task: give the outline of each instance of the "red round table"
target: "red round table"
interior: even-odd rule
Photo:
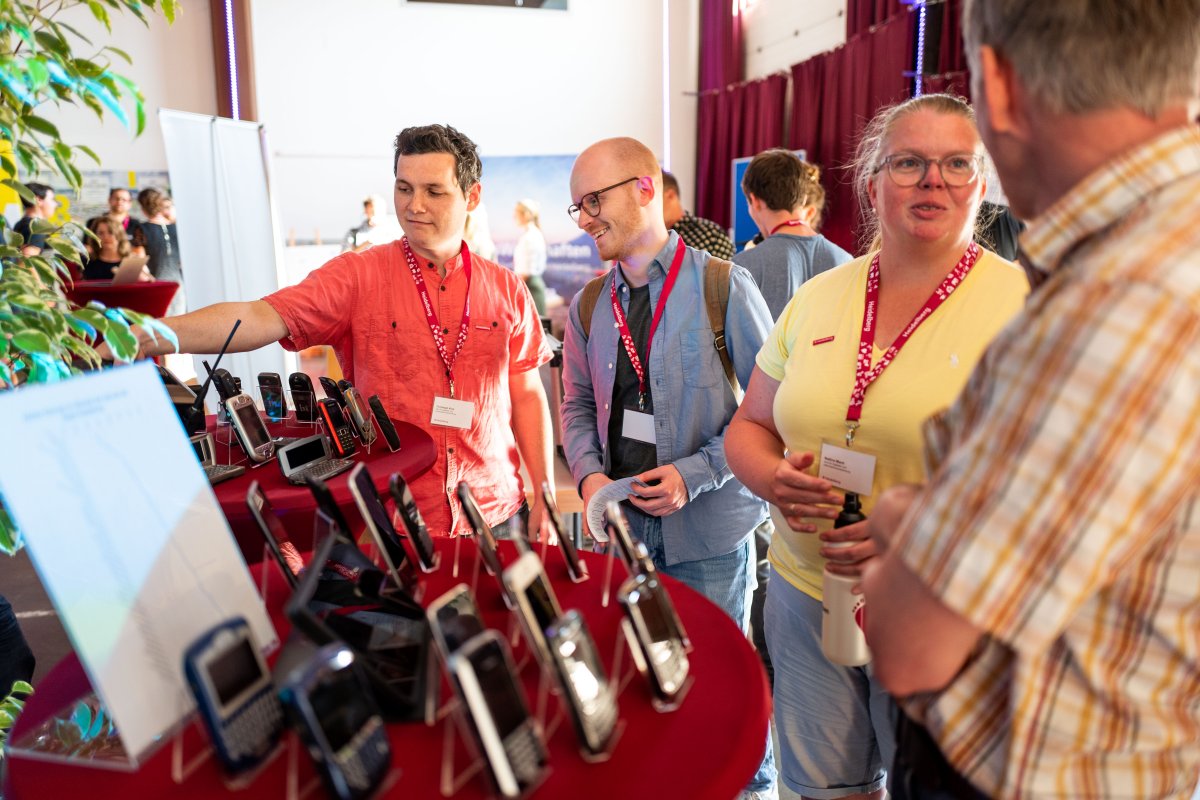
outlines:
[[[548,740],[550,772],[533,797],[574,799],[648,797],[731,800],[753,776],[764,751],[770,707],[766,678],[757,655],[736,625],[713,604],[677,581],[663,579],[694,646],[689,658],[694,682],[679,709],[663,714],[653,710],[646,681],[635,673],[618,699],[624,729],[610,760],[593,765],[580,757],[572,724],[564,717]],[[136,774],[31,759],[18,752],[10,753],[5,797],[11,800],[37,800],[75,796],[83,789],[89,798],[142,798],[285,797],[287,752],[275,759],[243,794],[226,788],[214,757],[203,762],[181,785],[171,781],[172,747],[169,743],[153,754]],[[608,607],[600,606],[606,556],[582,554],[593,576],[581,584],[570,583],[560,554],[551,547],[546,556],[546,569],[563,609],[577,608],[585,617],[610,672],[622,613],[615,599],[615,587],[626,574],[619,561],[614,567],[613,596]],[[401,776],[382,797],[438,799],[445,719],[432,728],[418,722],[388,725],[394,766]],[[37,687],[13,731],[13,741],[90,689],[78,661],[72,655],[56,666]],[[464,541],[458,578],[451,576],[454,545],[448,540],[438,541],[443,561],[439,571],[423,577],[425,604],[461,581],[470,583],[474,558],[474,542]],[[480,571],[475,595],[488,625],[506,632],[510,621],[494,578]],[[290,629],[280,610],[288,591],[274,562],[262,563],[268,571],[267,606],[282,640]],[[538,672],[531,658],[521,674],[532,711],[536,707]],[[487,797],[483,780],[475,775],[453,797],[474,799]],[[184,732],[188,759],[206,747],[195,723]],[[299,755],[301,788],[314,778],[313,768],[301,748]],[[511,542],[502,542],[501,554],[507,564],[515,558]],[[557,699],[549,699],[549,718],[553,720]],[[624,670],[632,669],[628,652],[623,653]],[[465,766],[460,752],[455,768],[460,773]],[[524,645],[514,653],[520,662]],[[320,786],[313,797],[325,796]]]
[[[213,490],[247,562],[251,565],[262,560],[264,540],[245,502],[250,482],[257,480],[278,515],[302,547],[311,541],[312,522],[315,511],[315,500],[306,486],[287,483],[276,459],[257,467],[247,469],[241,476],[218,483]],[[392,473],[400,472],[408,482],[414,480],[434,463],[436,448],[432,438],[420,428],[407,422],[392,420],[402,445],[399,451],[392,453],[380,435],[369,452],[360,444],[352,459],[366,464],[377,489],[386,498]],[[234,464],[246,457],[236,444],[225,445],[234,434],[228,425],[217,427],[213,416],[207,419],[209,433],[214,434],[217,463],[226,463],[230,453]],[[347,483],[348,471],[327,480],[327,484],[336,502],[353,526],[359,518]],[[267,422],[272,436],[302,437],[324,432],[322,426],[296,422],[294,416],[283,422]]]
[[[109,308],[125,308],[159,318],[165,315],[169,305],[179,288],[179,283],[168,281],[151,281],[117,285],[113,285],[111,281],[81,281],[67,287],[66,293],[70,301],[81,307],[94,300]]]

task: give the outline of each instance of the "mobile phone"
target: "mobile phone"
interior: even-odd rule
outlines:
[[[231,773],[243,772],[259,764],[270,752],[282,733],[283,713],[270,676],[248,623],[241,617],[235,617],[216,626],[196,640],[184,653],[183,664],[185,675],[200,714],[221,763]]]
[[[375,487],[372,478],[365,465],[360,463],[349,474],[348,485],[360,514],[366,523],[366,527],[382,556],[388,572],[396,587],[408,593],[415,598],[418,594],[419,585],[413,563],[392,523],[383,501]]]
[[[464,644],[450,658],[450,670],[455,688],[465,709],[469,728],[487,767],[494,788],[502,797],[513,798],[521,796],[541,779],[547,760],[547,753],[538,724],[530,715],[523,693],[515,679],[513,662],[508,646],[497,631],[485,630]]]
[[[317,421],[315,392],[311,380],[307,374],[300,372],[294,372],[289,377],[288,381],[292,394],[293,403],[295,407],[297,420],[309,422]]]
[[[262,372],[257,377],[258,385],[265,413],[271,420],[282,420],[286,418],[288,413],[288,408],[279,373],[269,372]]]
[[[401,448],[401,442],[392,420],[388,416],[378,395],[372,395],[368,402],[375,420],[391,452],[398,452]]]
[[[248,490],[246,499],[247,505],[264,538],[266,544],[292,590],[296,588],[298,581],[297,577],[305,566],[303,556],[291,541],[289,535],[279,519],[258,481],[253,481]]]
[[[250,459],[257,463],[262,463],[273,457],[275,445],[252,398],[244,393],[238,393],[226,401],[226,405],[234,431],[241,447]]]
[[[593,638],[580,612],[570,609],[547,629],[546,636],[554,669],[564,693],[580,743],[590,754],[603,753],[612,739],[618,717],[616,688],[609,682]]]
[[[344,407],[346,402],[345,398],[337,382],[326,376],[321,376],[319,381],[327,397],[336,401],[340,407]]]
[[[189,437],[195,453],[211,485],[240,476],[245,472],[245,467],[241,465],[227,465],[215,463],[215,451],[212,434],[202,433]]]
[[[296,669],[284,679],[280,695],[292,724],[306,747],[329,793],[340,800],[355,800],[368,797],[386,776],[391,759],[391,752],[383,719],[366,680],[359,669],[353,651],[338,642],[320,647],[309,663]]]
[[[543,501],[546,508],[551,525],[555,530],[570,578],[574,582],[584,581],[588,576],[587,567],[581,560],[576,549],[572,536],[568,533],[556,504],[554,493],[550,491],[548,484],[544,481],[540,488]]]
[[[349,385],[343,390],[346,398],[346,410],[356,434],[364,444],[369,445],[376,440],[377,436],[372,419],[372,415],[358,390]]]
[[[543,665],[549,666],[551,660],[545,630],[563,614],[554,592],[546,576],[539,558],[535,553],[530,552],[522,555],[504,571],[502,578],[508,591],[517,602],[516,609],[527,639]]]
[[[496,539],[491,528],[484,520],[468,484],[464,482],[460,482],[457,487],[456,492],[468,521],[485,565],[490,573],[494,575],[499,579],[503,571],[503,565],[498,556]],[[505,599],[510,608],[514,608],[508,595],[505,591]]]
[[[434,543],[407,483],[400,473],[394,473],[390,479],[389,490],[396,508],[405,526],[423,571],[429,572],[436,568],[437,562]]]
[[[326,397],[318,401],[318,411],[340,457],[345,457],[356,452],[357,447],[354,441],[352,432],[336,399]]]
[[[426,611],[435,645],[444,664],[448,664],[450,656],[458,650],[464,643],[485,630],[480,613],[469,588],[466,584],[459,584],[430,603]]]
[[[619,554],[630,571],[636,571],[636,556],[633,540],[619,503],[611,500],[607,505],[605,511],[605,526],[611,540],[616,541]]]
[[[282,474],[288,482],[297,485],[304,485],[306,475],[315,473],[320,478],[326,480],[352,468],[354,464],[353,460],[334,457],[330,449],[330,439],[322,433],[309,437],[299,438],[277,447],[276,453]]]
[[[313,496],[318,509],[326,515],[337,527],[343,537],[348,541],[353,541],[353,533],[327,485],[322,479],[308,474],[305,478],[305,482]]]
[[[677,615],[666,591],[658,577],[637,574],[630,577],[621,587],[618,596],[629,624],[625,630],[637,669],[646,675],[655,698],[664,703],[669,703],[676,697],[686,681],[689,665],[685,644],[679,634],[680,626]]]

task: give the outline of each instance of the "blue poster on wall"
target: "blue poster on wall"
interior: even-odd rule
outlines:
[[[486,225],[497,248],[497,262],[512,269],[514,248],[522,232],[513,214],[519,200],[533,200],[540,209],[539,223],[547,244],[547,267],[544,279],[548,289],[547,296],[548,310],[560,302],[567,305],[586,282],[605,268],[591,237],[576,226],[566,210],[572,201],[569,184],[571,168],[576,158],[572,155],[552,156],[490,156],[482,158],[482,203]]]

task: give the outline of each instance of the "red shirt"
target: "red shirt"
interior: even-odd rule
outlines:
[[[279,343],[290,351],[321,344],[333,346],[346,377],[367,396],[378,394],[390,416],[423,427],[434,439],[439,455],[432,468],[410,484],[414,498],[432,534],[446,536],[469,529],[454,493],[459,481],[468,482],[488,524],[499,524],[517,512],[525,497],[513,431],[508,376],[536,368],[552,358],[530,295],[522,280],[501,266],[472,254],[471,327],[455,366],[455,399],[475,403],[470,429],[433,426],[430,421],[434,396],[449,397],[449,385],[399,240],[395,242],[336,257],[295,286],[285,288],[264,298],[284,320],[290,335]],[[458,334],[468,284],[458,255],[448,265],[444,280],[431,262],[416,256],[451,350]]]

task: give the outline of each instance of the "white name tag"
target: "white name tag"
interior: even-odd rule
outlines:
[[[822,443],[818,476],[829,481],[837,488],[864,496],[872,493],[876,460],[875,456],[860,451],[856,451],[828,443]]]
[[[625,409],[623,416],[622,437],[632,439],[649,444],[656,444],[654,419],[653,415],[629,409]]]
[[[468,429],[472,423],[474,408],[474,404],[470,402],[457,400],[450,398],[435,396],[433,406],[433,410],[430,423],[436,426],[451,427],[462,429]]]

